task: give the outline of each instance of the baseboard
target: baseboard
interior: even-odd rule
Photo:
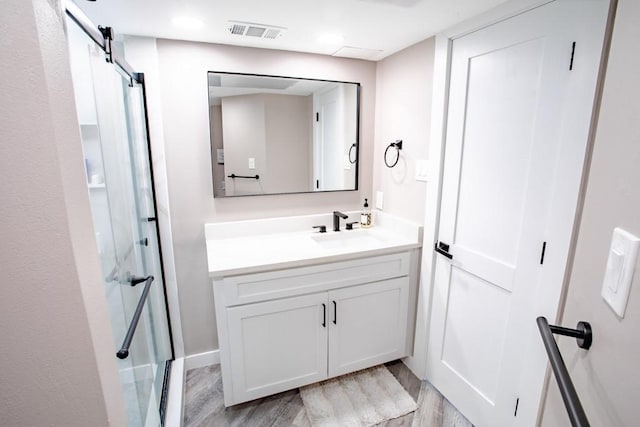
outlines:
[[[203,367],[220,363],[220,357],[219,350],[215,350],[213,351],[205,352],[187,356],[185,358],[185,372],[191,369]]]
[[[183,405],[183,400],[184,394],[183,392],[185,373],[186,372],[184,358],[177,358],[172,362],[171,371],[169,382],[168,394],[164,426],[169,427],[179,427],[182,425]]]

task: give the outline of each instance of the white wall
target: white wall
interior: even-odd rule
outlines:
[[[374,173],[373,191],[383,191],[384,211],[420,223],[424,223],[425,211],[426,183],[415,179],[415,168],[417,159],[427,160],[429,151],[429,145],[435,39],[431,38],[407,48],[378,62],[376,70],[376,109],[375,132]],[[403,148],[397,165],[390,169],[384,163],[384,152],[389,143],[399,139],[403,140]],[[389,153],[390,161],[395,158]]]
[[[359,208],[364,197],[371,197],[373,169],[373,129],[375,93],[375,63],[365,61],[291,52],[166,40],[157,40],[158,72],[160,78],[161,102],[149,105],[149,117],[160,114],[164,117],[164,134],[175,262],[186,354],[195,354],[218,349],[212,289],[207,272],[203,223],[254,218],[330,212],[335,209],[350,210]],[[207,71],[226,71],[327,79],[358,82],[362,84],[361,97],[360,170],[359,191],[213,199],[211,172]]]
[[[4,63],[0,71],[0,168],[2,172],[0,214],[0,270],[2,274],[0,301],[0,350],[4,365],[0,379],[0,418],[3,425],[101,426],[127,424],[115,360],[88,198],[79,130],[77,122],[61,14],[55,1],[39,0],[8,0],[0,17],[0,49]]]
[[[640,59],[637,46],[640,39],[640,3],[635,0],[619,0],[596,135],[574,262],[563,316],[560,323],[564,326],[573,327],[581,320],[590,322],[593,329],[593,345],[589,351],[580,350],[572,338],[558,337],[559,346],[591,424],[595,426],[630,426],[638,424],[638,392],[640,388],[638,329],[640,322],[640,261],[637,265],[629,301],[624,319],[617,318],[600,296],[612,232],[615,227],[621,227],[640,237],[640,85],[638,78]],[[570,426],[555,380],[552,377],[541,424],[545,426]]]

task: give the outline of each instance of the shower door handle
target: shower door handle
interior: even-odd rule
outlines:
[[[145,285],[135,311],[129,325],[127,332],[120,349],[115,355],[120,359],[126,359],[129,355],[129,349],[140,318],[149,294],[151,285],[154,280],[154,276],[148,276],[143,279]],[[130,279],[141,279],[134,276]]]
[[[141,277],[133,275],[131,276],[130,276],[128,280],[130,285],[133,287],[140,283],[142,283],[146,281],[150,278],[153,280],[152,276]]]

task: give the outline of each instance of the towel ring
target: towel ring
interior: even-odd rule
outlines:
[[[392,168],[396,166],[399,160],[400,155],[400,151],[402,148],[402,140],[396,140],[396,141],[389,144],[385,150],[384,155],[384,160],[385,164],[388,168]],[[387,159],[387,154],[390,148],[392,148],[393,146],[396,150],[396,157],[395,161],[391,164],[390,165]]]
[[[355,164],[357,160],[357,153],[353,160],[351,160],[351,154],[353,149],[356,148],[356,144],[354,143],[350,146],[348,156],[350,164]]]

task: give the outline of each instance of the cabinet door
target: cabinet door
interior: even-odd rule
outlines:
[[[406,356],[409,277],[402,277],[368,284],[341,289],[329,292],[329,303],[328,318],[330,331],[329,336],[329,376],[332,377]]]
[[[324,323],[327,293],[315,294],[246,305],[227,309],[231,365],[231,373],[234,403],[250,400],[325,379],[327,375],[327,341],[328,319]]]

